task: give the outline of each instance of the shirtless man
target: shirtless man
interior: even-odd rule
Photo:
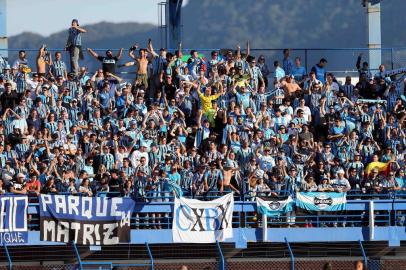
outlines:
[[[47,59],[46,56],[47,53],[45,49],[46,47],[46,45],[44,43],[39,50],[38,55],[36,60],[37,68],[37,72],[40,77],[45,77],[46,71],[46,65],[50,65],[51,64],[48,57]]]
[[[282,82],[282,85],[285,91],[285,97],[291,97],[298,91],[302,90],[299,85],[295,82],[293,80],[291,76],[286,76],[286,80]]]
[[[138,44],[135,44],[134,46],[130,48],[128,56],[136,61],[127,62],[122,66],[131,66],[136,65],[137,67],[137,73],[135,83],[135,85],[139,85],[143,84],[146,90],[148,87],[148,74],[147,76],[148,58],[147,60],[148,53],[146,49],[141,48],[139,51],[139,57],[135,56],[134,51],[138,48]]]
[[[240,193],[238,189],[239,188],[234,187],[231,182],[232,178],[235,177],[239,170],[228,165],[226,161],[226,164],[223,166],[220,161],[219,163],[219,167],[223,174],[223,184],[220,189],[220,192],[228,192],[233,191],[237,193],[238,194]]]

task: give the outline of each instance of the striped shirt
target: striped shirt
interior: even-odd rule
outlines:
[[[78,97],[79,95],[79,89],[78,85],[76,81],[69,81],[69,80],[64,82],[64,87],[68,88],[69,90],[69,96],[74,97]]]
[[[283,89],[282,88],[278,88],[274,90],[271,95],[272,95],[272,96],[274,100],[274,104],[277,105],[281,105],[283,104],[283,100],[285,96],[285,93]]]
[[[49,122],[45,124],[45,126],[50,132],[50,134],[56,133],[55,132],[57,129],[57,122]]]
[[[136,170],[132,167],[122,167],[121,170],[123,172],[127,175],[125,176],[130,176],[134,175],[135,171]]]
[[[29,145],[28,144],[24,144],[20,143],[15,146],[15,149],[17,153],[19,158],[25,157],[24,156],[29,149]]]
[[[351,84],[347,85],[348,84],[344,84],[342,87],[343,90],[345,95],[349,98],[351,98],[353,95],[355,86]]]
[[[22,94],[23,94],[27,87],[27,85],[24,74],[22,73],[18,73],[16,76],[16,89],[17,93]]]
[[[80,46],[82,45],[81,36],[81,32],[75,28],[73,28],[71,27],[68,31],[69,34],[68,39],[68,46]]]
[[[53,61],[53,63],[51,67],[51,70],[53,74],[55,77],[60,76],[64,76],[66,71],[67,70],[66,65],[63,61],[59,60],[57,61]]]
[[[114,165],[114,157],[113,155],[109,153],[110,154],[106,154],[102,155],[102,164],[105,165],[107,170],[109,170],[113,169]]]

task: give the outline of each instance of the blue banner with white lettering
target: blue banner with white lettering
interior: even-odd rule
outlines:
[[[82,245],[110,245],[130,242],[130,221],[133,210],[135,206],[135,201],[129,198],[114,197],[116,198],[55,195],[41,195],[39,204],[40,208],[40,232],[42,241],[61,242],[67,243],[72,241]]]
[[[28,200],[28,196],[20,196],[16,195],[6,196],[0,196],[0,245],[6,244],[7,245],[14,245],[18,244],[27,243],[28,239],[27,216]]]
[[[346,193],[328,192],[296,192],[296,206],[309,211],[342,211],[346,209],[346,204],[347,202],[346,197]]]

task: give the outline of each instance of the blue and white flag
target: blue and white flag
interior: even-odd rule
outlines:
[[[7,245],[13,245],[25,243],[28,241],[27,211],[28,205],[28,196],[10,195],[12,196],[5,195],[0,196],[0,245],[6,244]]]
[[[285,214],[288,212],[292,211],[293,206],[294,202],[290,196],[285,200],[272,200],[266,201],[262,199],[258,198],[256,198],[257,204],[257,212],[258,212],[263,215],[270,216],[277,216]]]
[[[326,192],[296,192],[296,206],[309,211],[342,211],[346,209],[346,204],[347,202],[346,197],[346,193]]]
[[[57,195],[41,195],[39,204],[40,210],[40,237],[42,241],[63,242],[67,243],[73,241],[78,244],[83,245],[110,245],[130,242],[130,221],[133,210],[135,206],[135,202],[130,198],[113,197],[115,198],[75,196]]]

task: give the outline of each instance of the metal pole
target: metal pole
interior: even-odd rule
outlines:
[[[5,242],[3,243],[3,247],[4,247],[8,262],[9,266],[9,270],[12,270],[13,266],[11,256],[10,256],[8,248]]]
[[[83,270],[83,267],[82,262],[80,256],[80,254],[78,250],[75,242],[73,241],[72,240],[72,244],[74,251],[75,254],[79,264],[79,269],[82,270]]]
[[[375,222],[374,206],[374,202],[371,200],[369,203],[369,240],[374,240],[374,231],[375,225],[374,220]]]
[[[146,242],[145,244],[148,252],[149,258],[150,256],[150,262],[151,260],[150,265],[151,263],[150,268],[152,270],[154,270],[154,261],[151,250],[150,249],[149,244]]]
[[[0,56],[4,57],[4,58],[8,59],[9,55],[8,54],[8,43],[7,24],[7,15],[8,17],[7,8],[7,0],[0,0],[0,50]]]
[[[305,49],[305,66],[307,74],[309,74],[308,63],[308,51],[309,50]]]
[[[267,218],[266,214],[262,214],[262,221],[263,237],[263,242],[269,241],[268,240],[267,225]]]
[[[291,270],[295,270],[295,264],[294,255],[289,242],[288,241],[286,237],[285,238],[285,242],[287,245],[291,258]]]
[[[373,4],[368,1],[367,8],[366,7],[367,19],[368,38],[369,58],[369,65],[370,69],[377,69],[381,63],[381,12],[380,3]]]
[[[221,247],[218,241],[216,241],[216,245],[220,256],[220,259],[219,270],[225,270],[226,268],[225,261],[222,250],[221,251]]]
[[[365,267],[367,267],[367,258],[364,247],[363,246],[362,242],[363,241],[359,240],[359,243],[363,257]]]
[[[394,69],[394,65],[393,52],[393,50],[395,49],[391,48],[391,69],[393,70]]]

